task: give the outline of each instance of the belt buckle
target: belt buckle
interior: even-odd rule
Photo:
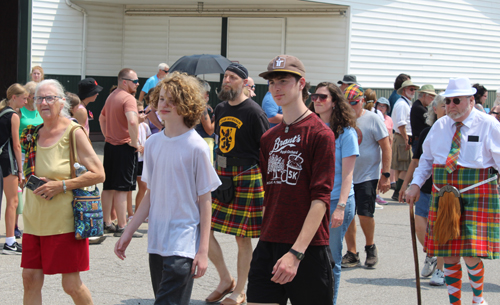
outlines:
[[[219,167],[226,168],[227,166],[227,157],[222,156],[218,155],[217,156],[217,164]]]
[[[439,191],[439,197],[441,197],[443,196],[445,192],[450,192],[454,194],[456,196],[454,197],[460,198],[460,191],[455,187],[451,185],[444,185]]]

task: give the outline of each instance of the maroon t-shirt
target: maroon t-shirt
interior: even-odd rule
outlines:
[[[330,195],[334,184],[335,162],[335,135],[315,114],[310,114],[304,119],[289,127],[289,132],[285,133],[286,125],[282,123],[268,130],[261,139],[260,163],[265,192],[264,201],[265,210],[260,237],[261,241],[294,244],[300,232],[313,200],[322,200],[327,207],[327,211],[310,245],[315,246],[329,244]]]

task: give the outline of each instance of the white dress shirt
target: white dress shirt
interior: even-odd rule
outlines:
[[[402,96],[396,102],[394,106],[392,113],[392,117],[394,125],[393,124],[393,129],[396,133],[400,134],[399,127],[405,125],[406,132],[409,137],[412,133],[410,121],[411,101]]]
[[[473,108],[470,114],[463,122],[464,126],[461,129],[461,146],[457,164],[463,167],[479,169],[483,169],[493,167],[498,170],[500,169],[500,122],[493,117],[477,110]],[[451,148],[452,140],[456,130],[455,121],[448,116],[444,116],[433,124],[423,144],[423,153],[419,161],[419,165],[414,172],[412,184],[417,184],[420,188],[432,174],[432,165],[435,164],[445,165],[449,152]]]

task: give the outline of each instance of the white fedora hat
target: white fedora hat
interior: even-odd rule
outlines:
[[[447,87],[444,93],[439,94],[444,97],[468,96],[472,96],[477,92],[476,88],[472,87],[469,79],[465,77],[461,77],[463,78],[451,78]]]

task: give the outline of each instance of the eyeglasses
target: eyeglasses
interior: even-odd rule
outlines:
[[[168,70],[163,70],[163,72],[168,73],[170,71]]]
[[[357,100],[349,100],[349,104],[353,106],[357,105],[361,100],[359,99]]]
[[[144,112],[146,111],[142,110],[137,112],[140,114],[146,113]]]
[[[255,90],[255,85],[249,86],[251,85],[246,84],[248,85],[245,86],[250,87],[251,90]]]
[[[411,91],[416,91],[417,89],[412,87],[408,89]]]
[[[311,94],[311,100],[315,102],[319,100],[322,102],[325,102],[327,100],[328,96],[329,95],[323,94],[318,94],[314,93],[316,94]]]
[[[134,79],[136,80],[126,78],[122,78],[123,80],[127,80],[133,82],[134,84],[138,84],[139,83],[139,79]]]
[[[452,99],[450,98],[445,98],[445,104],[448,105],[453,101],[453,102],[455,105],[459,105],[461,102],[462,97],[456,97]]]
[[[53,96],[35,96],[34,99],[36,104],[41,104],[43,101],[44,100],[49,104],[53,104],[56,100],[57,99],[62,97],[51,95]]]

